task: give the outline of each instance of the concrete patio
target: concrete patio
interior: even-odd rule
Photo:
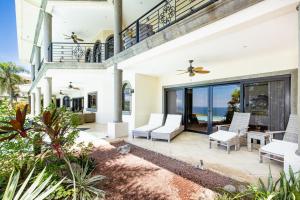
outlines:
[[[221,147],[217,147],[217,145],[213,144],[212,149],[209,149],[208,136],[203,134],[188,132],[183,132],[169,143],[165,141],[153,141],[142,138],[131,139],[133,137],[123,138],[125,141],[143,148],[151,150],[176,159],[195,165],[199,164],[200,160],[204,160],[204,167],[224,175],[241,181],[245,181],[253,183],[257,183],[257,178],[267,179],[269,171],[269,166],[270,166],[273,176],[277,177],[283,168],[282,164],[277,162],[271,161],[265,159],[263,163],[259,163],[258,151],[254,149],[251,153],[248,151],[246,146],[242,146],[239,151],[233,151],[229,154],[227,154],[226,150]],[[91,142],[97,146],[103,144],[104,140],[106,140],[106,125],[96,124],[85,124],[79,128],[90,128],[87,130],[81,131],[78,141]]]

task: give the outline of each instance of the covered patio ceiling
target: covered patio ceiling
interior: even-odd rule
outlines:
[[[186,69],[188,66],[188,60],[193,59],[195,66],[203,66],[212,73],[201,77],[204,79],[218,78],[219,74],[232,70],[243,69],[242,71],[251,73],[252,67],[255,66],[263,72],[272,70],[293,69],[298,67],[298,58],[297,54],[298,50],[298,21],[296,7],[296,1],[284,2],[280,7],[278,2],[273,8],[269,5],[270,1],[260,3],[233,15],[218,21],[205,27],[167,43],[128,59],[120,63],[120,68],[133,70],[138,73],[162,77],[169,76],[173,76],[177,74],[177,69]],[[260,12],[265,5],[270,7],[268,11]],[[178,76],[178,80],[184,79],[188,76]]]
[[[44,77],[52,77],[52,91],[53,95],[59,96],[61,90],[65,95],[72,96],[83,96],[87,90],[92,91],[102,87],[102,81],[106,78],[104,77],[110,74],[109,70],[97,69],[48,69]],[[42,87],[42,92],[43,94],[43,89],[45,85],[45,80],[41,79],[36,87]],[[72,85],[79,89],[73,89],[67,88],[72,81]]]

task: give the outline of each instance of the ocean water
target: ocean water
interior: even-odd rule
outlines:
[[[213,115],[216,116],[225,117],[227,113],[228,107],[216,107],[214,108],[213,109]],[[207,115],[208,113],[208,108],[206,107],[194,107],[193,109],[193,113],[196,114],[200,114]]]

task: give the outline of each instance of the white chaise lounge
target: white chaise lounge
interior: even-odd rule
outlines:
[[[300,130],[298,122],[298,118],[297,115],[290,115],[289,121],[287,126],[286,131],[277,131],[269,132],[270,134],[270,143],[266,145],[261,147],[259,151],[260,158],[260,162],[263,162],[263,157],[281,162],[284,162],[284,156],[287,154],[291,154],[295,152],[297,150],[298,146],[298,135]],[[283,140],[279,140],[273,139],[274,135],[279,133],[284,135]]]
[[[151,134],[151,138],[152,140],[155,139],[167,140],[169,142],[175,137],[179,134],[184,130],[184,126],[182,124],[182,115],[180,115],[168,114],[167,117],[165,124],[161,127],[152,131]]]
[[[250,118],[250,113],[241,113],[235,112],[231,123],[230,126],[228,125],[221,125],[217,126],[218,130],[218,131],[209,135],[209,147],[211,148],[213,140],[214,141],[215,141],[220,145],[226,146],[227,148],[227,152],[230,153],[230,148],[231,146],[235,146],[235,150],[238,150],[240,147],[240,137],[245,137],[248,130],[248,129]],[[227,131],[221,129],[225,127],[227,127]],[[228,130],[228,126],[229,126],[229,129]]]
[[[148,124],[145,125],[137,128],[132,131],[132,136],[133,138],[140,137],[146,137],[148,140],[150,137],[150,132],[162,126],[164,118],[164,115],[162,114],[156,113],[152,113],[150,116],[150,118]]]

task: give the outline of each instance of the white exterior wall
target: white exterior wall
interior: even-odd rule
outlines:
[[[132,95],[132,110],[131,114],[123,114],[123,121],[129,123],[129,131],[135,128],[143,125],[147,123],[149,119],[150,113],[161,112],[160,105],[161,97],[159,93],[160,82],[158,77],[149,76],[140,74],[136,74],[132,72],[128,71],[123,73],[123,82],[129,82],[134,90],[134,92]]]

